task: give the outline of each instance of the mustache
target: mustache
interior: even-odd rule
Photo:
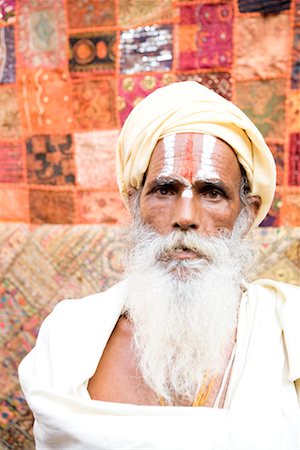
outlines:
[[[164,261],[172,259],[172,256],[178,252],[191,252],[195,253],[196,257],[200,259],[205,260],[209,263],[214,263],[219,255],[220,245],[224,248],[225,240],[228,246],[229,239],[225,237],[211,237],[199,236],[195,231],[181,231],[177,230],[166,236],[161,236],[157,235],[154,237],[155,245],[153,246],[155,250],[155,259],[159,261]]]
[[[248,229],[249,221],[247,211],[243,211],[240,215],[235,224],[233,230],[219,229],[217,234],[211,235],[200,235],[195,229],[183,230],[177,229],[165,235],[159,234],[151,225],[143,223],[137,215],[131,225],[124,229],[123,237],[127,245],[127,252],[124,256],[124,265],[126,268],[126,273],[129,274],[133,271],[142,272],[151,268],[158,267],[170,270],[174,268],[182,267],[196,271],[202,268],[214,267],[219,268],[226,269],[228,273],[235,270],[237,261],[243,277],[249,279],[252,275],[253,267],[253,263],[256,253],[255,249],[245,237],[245,230]],[[175,252],[194,252],[194,257],[188,254],[186,258],[182,255],[178,256]]]

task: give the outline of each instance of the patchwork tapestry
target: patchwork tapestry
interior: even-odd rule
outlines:
[[[120,278],[124,248],[119,226],[128,220],[128,214],[119,197],[115,178],[114,147],[120,129],[131,109],[154,89],[176,81],[195,80],[233,101],[247,113],[264,135],[273,153],[277,167],[277,190],[271,210],[255,235],[260,249],[257,275],[300,284],[300,215],[300,47],[300,0],[209,0],[0,0],[0,292],[1,308],[0,449],[34,449],[32,437],[32,418],[19,387],[16,366],[32,347],[41,322],[59,300],[69,297],[75,298],[106,289]]]
[[[248,114],[264,135],[273,152],[278,169],[277,192],[272,208],[262,226],[300,226],[300,81],[299,77],[300,1],[254,0],[85,0],[0,0],[0,220],[38,224],[119,224],[127,219],[127,213],[117,193],[114,162],[114,147],[120,128],[133,106],[155,89],[175,81],[195,80],[213,89],[226,98],[234,101]]]

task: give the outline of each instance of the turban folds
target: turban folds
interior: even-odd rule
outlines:
[[[117,142],[117,176],[119,188],[123,199],[127,203],[128,187],[140,188],[144,174],[148,167],[152,153],[159,139],[175,133],[194,132],[209,134],[221,139],[231,146],[237,157],[239,162],[245,169],[251,188],[251,195],[258,195],[261,199],[261,206],[255,221],[256,226],[264,219],[272,203],[276,184],[276,169],[272,154],[260,132],[247,116],[236,106],[213,91],[193,81],[185,81],[171,84],[167,86],[156,90],[140,102],[130,113],[123,126]]]

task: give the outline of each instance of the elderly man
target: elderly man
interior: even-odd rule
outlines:
[[[299,449],[300,335],[299,327],[300,301],[298,288],[269,280],[249,282],[255,252],[245,236],[251,227],[260,223],[268,212],[275,190],[275,167],[270,151],[256,127],[236,106],[195,82],[182,82],[159,89],[142,101],[131,113],[123,127],[117,145],[117,165],[120,190],[132,214],[133,224],[128,232],[129,249],[124,279],[106,292],[81,299],[60,302],[42,325],[36,346],[20,365],[20,381],[35,418],[35,437],[37,449],[161,449],[295,450]]]

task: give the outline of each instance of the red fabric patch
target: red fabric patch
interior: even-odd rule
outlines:
[[[289,144],[289,175],[288,177],[289,181],[289,185],[296,186],[300,186],[300,133],[294,133],[290,135]]]
[[[120,79],[119,84],[119,88],[118,107],[121,123],[123,124],[128,115],[135,105],[136,105],[144,98],[152,92],[158,88],[169,84],[176,81],[176,77],[172,74],[158,74],[152,75],[138,75],[128,76]]]
[[[0,143],[0,183],[18,183],[23,181],[23,171],[22,148],[22,144],[15,142]]]
[[[232,63],[232,36],[233,6],[229,4],[199,4],[201,5],[181,6],[180,11],[179,44],[180,48],[179,65],[179,69],[190,69],[220,67],[230,67]],[[191,46],[193,50],[188,50]]]

